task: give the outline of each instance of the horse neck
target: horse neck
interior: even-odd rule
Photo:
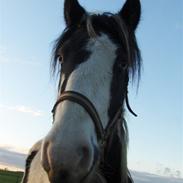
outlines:
[[[128,174],[126,157],[127,139],[127,135],[125,130],[123,127],[123,120],[114,130],[112,135],[108,141],[107,145],[108,149],[105,150],[105,159],[104,164],[102,169],[102,173],[107,181],[107,183],[114,183],[112,182],[119,183],[131,183],[130,178],[128,178]]]

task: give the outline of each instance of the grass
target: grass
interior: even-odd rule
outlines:
[[[4,170],[0,170],[0,183],[20,183],[23,175],[23,172],[16,172]]]

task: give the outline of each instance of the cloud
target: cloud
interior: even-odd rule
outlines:
[[[8,106],[0,104],[0,109],[11,111],[13,111],[23,113],[31,114],[31,115],[36,117],[43,116],[43,112],[42,111],[33,109],[30,107],[22,105],[12,106]]]
[[[19,147],[6,144],[0,144],[0,148],[8,151],[15,152],[22,154],[28,154],[29,148],[24,148],[26,147],[22,148],[24,147]]]
[[[182,177],[182,172],[180,168],[180,170],[178,169],[163,165],[164,164],[158,164],[156,171],[157,174],[162,176],[169,177],[174,177],[178,178]]]
[[[10,167],[15,167],[19,169],[24,169],[25,162],[26,156],[26,155],[22,153],[16,152],[9,150],[8,150],[4,148],[0,147],[0,163],[1,167],[3,164],[4,168],[5,166]]]
[[[145,172],[132,171],[131,173],[135,183],[182,183],[183,181],[183,179],[180,178],[168,177],[159,176],[154,174],[144,173]]]
[[[163,175],[167,177],[175,177],[180,178],[181,176],[181,171],[179,170],[172,170],[171,168],[167,167],[165,167],[164,170]]]
[[[182,177],[183,179],[183,170],[179,164],[178,165],[176,164],[172,166],[162,163],[146,161],[145,160],[142,160],[138,161],[128,161],[130,162],[129,165],[130,169],[135,170],[133,171],[148,172],[152,174],[155,174],[160,176],[169,177],[171,178],[172,177],[178,178]]]

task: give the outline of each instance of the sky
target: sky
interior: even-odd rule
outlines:
[[[179,171],[183,174],[183,65],[183,0],[141,0],[142,6],[142,15],[140,24],[136,33],[138,42],[142,53],[143,63],[142,75],[138,92],[135,84],[131,84],[129,91],[130,95],[129,97],[131,106],[138,115],[137,119],[127,112],[126,116],[129,128],[130,138],[128,153],[129,168],[133,170],[143,171],[152,173],[165,174],[165,170],[170,169],[169,174],[174,175]],[[51,127],[52,119],[51,110],[56,98],[56,79],[52,78],[50,74],[50,64],[52,48],[55,40],[64,29],[63,10],[63,0],[28,0],[0,0],[0,157],[8,152],[26,153],[28,150],[36,141],[45,136]],[[82,0],[78,1],[90,12],[100,12],[104,11],[117,12],[122,6],[125,0],[115,0],[111,1],[101,0]],[[0,158],[0,164],[7,163]]]

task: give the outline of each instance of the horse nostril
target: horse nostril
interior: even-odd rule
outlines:
[[[84,147],[78,147],[78,148],[77,152],[79,157],[81,158],[85,157],[87,160],[88,155],[89,157],[90,152],[88,147],[86,146],[82,146]]]
[[[68,182],[69,178],[69,171],[61,170],[63,171],[58,172],[54,171],[50,171],[48,174],[49,179],[51,183],[57,183],[64,182]]]
[[[64,183],[64,181],[68,180],[69,176],[69,171],[66,171],[62,170],[59,175],[59,179],[63,181]]]
[[[80,149],[82,149],[82,153],[84,157],[88,158],[88,157],[90,153],[89,148],[86,146],[84,146]]]
[[[84,146],[79,148],[78,149],[78,154],[80,158],[79,165],[81,168],[84,168],[88,166],[90,160],[90,156],[91,154],[90,150],[88,146]]]

